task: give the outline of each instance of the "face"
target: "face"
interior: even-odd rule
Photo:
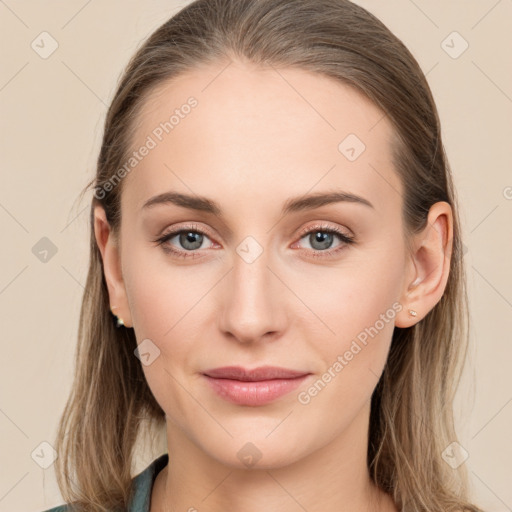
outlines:
[[[148,354],[143,369],[152,392],[166,414],[169,439],[185,439],[191,449],[223,464],[240,467],[258,459],[259,467],[277,467],[297,461],[340,441],[359,443],[366,435],[370,398],[384,367],[403,294],[407,263],[401,215],[402,188],[391,161],[392,128],[380,110],[358,92],[327,77],[297,69],[267,70],[235,61],[228,66],[201,67],[159,87],[144,103],[132,142],[139,159],[123,180],[120,255],[123,292],[127,301],[120,313]],[[284,373],[249,372],[263,367],[280,367]]]

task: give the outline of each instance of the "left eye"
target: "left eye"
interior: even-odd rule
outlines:
[[[335,248],[344,243],[348,244],[353,242],[353,238],[336,230],[324,228],[320,229],[316,228],[307,232],[300,240],[306,239],[310,243],[310,248],[316,251],[324,251],[331,249],[335,238],[339,238],[340,242]]]
[[[312,249],[317,250],[323,250],[328,249],[332,246],[334,239],[335,235],[331,232],[323,231],[314,231],[300,239],[306,239],[310,244]]]

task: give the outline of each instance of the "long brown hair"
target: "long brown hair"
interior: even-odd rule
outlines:
[[[102,264],[93,229],[93,207],[100,203],[115,234],[121,222],[120,199],[124,182],[111,186],[130,153],[134,124],[144,100],[155,87],[199,65],[242,59],[258,66],[294,67],[333,78],[365,94],[390,119],[395,131],[393,146],[394,164],[403,184],[403,215],[406,240],[425,226],[430,206],[441,200],[450,203],[453,213],[453,244],[448,282],[442,298],[427,315],[411,328],[395,328],[387,363],[372,398],[367,462],[372,480],[389,495],[403,512],[481,510],[468,501],[468,484],[464,464],[453,470],[440,455],[456,438],[452,406],[467,354],[469,321],[460,225],[456,195],[441,137],[440,124],[434,100],[421,68],[402,42],[368,11],[346,0],[196,0],[185,7],[154,32],[127,65],[109,109],[94,180],[87,186],[95,191],[91,202],[90,265],[81,309],[75,380],[58,428],[56,472],[61,493],[68,503],[74,502],[84,510],[105,511],[125,507],[129,499],[134,453],[143,432],[150,434],[164,425],[165,415],[150,390],[135,352],[136,340],[133,329],[114,327]]]

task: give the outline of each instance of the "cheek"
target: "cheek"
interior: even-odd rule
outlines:
[[[341,341],[353,338],[366,327],[374,325],[380,318],[382,314],[394,318],[395,310],[392,306],[399,299],[404,266],[403,259],[398,255],[394,258],[382,255],[387,253],[382,250],[375,254],[343,263],[338,267],[323,268],[301,274],[296,286],[300,291],[300,296],[306,306],[315,315],[316,321],[321,327],[325,339],[337,340]]]
[[[147,382],[156,400],[166,413],[172,412],[172,421],[179,422],[184,426],[193,421],[196,413],[190,403],[190,397],[183,385],[188,382],[195,368],[194,346],[199,337],[201,309],[201,297],[206,292],[199,285],[202,276],[185,272],[179,267],[155,264],[145,265],[149,260],[148,255],[132,253],[132,257],[126,258],[126,285],[137,343],[149,347],[151,363],[141,365]]]
[[[163,343],[168,339],[185,324],[189,323],[202,296],[207,292],[211,278],[198,266],[181,266],[173,263],[160,247],[141,248],[134,243],[131,248],[128,243],[126,253],[123,257],[123,272],[134,325],[136,330],[137,337],[153,337]]]
[[[301,297],[315,316],[306,315],[300,329],[311,334],[315,345],[315,350],[320,354],[326,370],[331,369],[331,374],[344,376],[333,380],[332,388],[340,387],[353,389],[358,388],[357,392],[367,396],[375,386],[385,364],[394,328],[395,319],[402,307],[399,302],[404,263],[397,249],[387,251],[380,246],[379,250],[369,251],[364,258],[354,258],[353,264],[347,259],[346,265],[335,268],[317,270],[313,276],[301,277]],[[313,327],[318,334],[312,333]]]

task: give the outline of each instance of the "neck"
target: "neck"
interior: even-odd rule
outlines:
[[[369,409],[365,408],[343,432],[320,449],[293,463],[278,467],[242,469],[226,465],[210,457],[171,423],[167,421],[167,434],[168,446],[174,447],[169,453],[169,463],[158,475],[154,485],[151,501],[151,512],[197,511],[206,512],[218,512],[228,510],[243,510],[247,512],[258,512],[265,509],[283,512],[295,512],[301,508],[308,511],[321,510],[325,512],[396,512],[397,510],[390,497],[374,485],[370,478],[366,462]]]

